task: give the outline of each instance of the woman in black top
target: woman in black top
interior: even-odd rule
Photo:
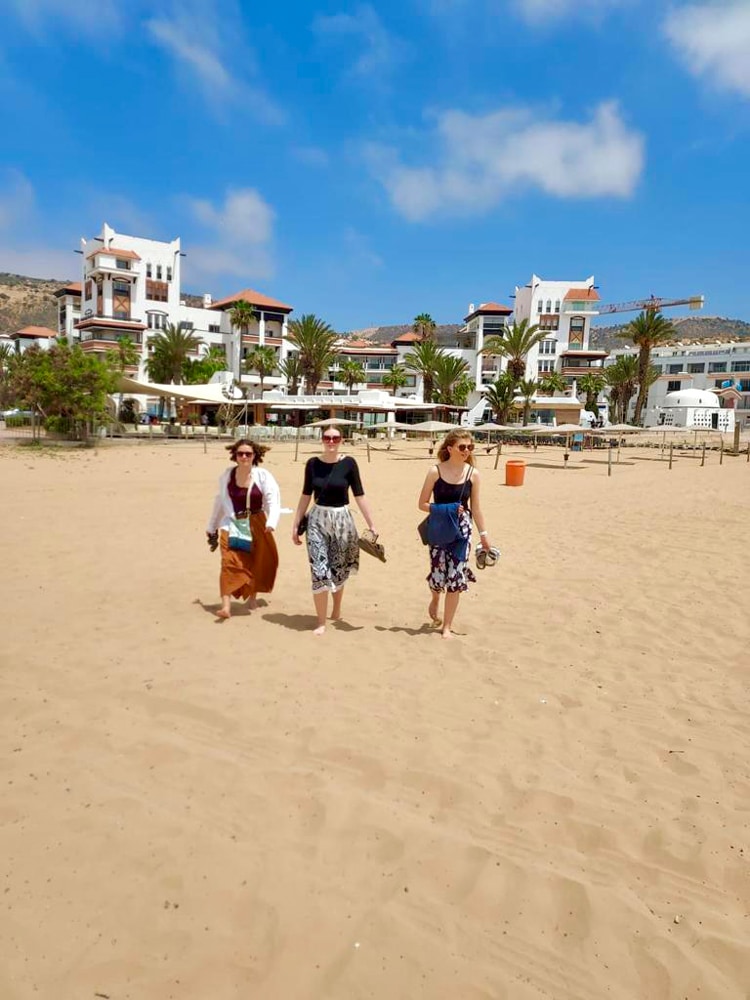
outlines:
[[[370,531],[375,532],[371,510],[362,486],[358,467],[354,457],[338,455],[342,439],[341,430],[335,426],[325,426],[322,437],[324,452],[322,456],[309,459],[306,465],[303,489],[295,514],[292,530],[292,541],[301,546],[299,527],[313,496],[315,501],[307,520],[306,536],[308,556],[311,570],[313,597],[317,618],[314,635],[322,635],[325,631],[329,591],[333,595],[331,620],[340,620],[344,586],[351,573],[357,572],[359,564],[358,534],[348,505],[350,488]]]
[[[431,510],[430,496],[438,504],[458,504],[458,539],[444,546],[430,545],[430,571],[427,580],[431,595],[428,612],[434,625],[442,628],[442,636],[446,639],[452,638],[452,625],[458,606],[461,593],[467,590],[469,582],[476,582],[469,565],[471,545],[472,515],[478,526],[481,545],[487,552],[491,547],[480,502],[480,475],[474,466],[473,458],[474,442],[468,432],[455,431],[448,434],[438,450],[439,464],[431,468],[425,479],[418,503],[419,509],[429,514]],[[441,620],[439,612],[440,595],[444,592],[445,596],[444,612]]]

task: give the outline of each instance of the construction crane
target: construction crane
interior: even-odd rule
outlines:
[[[703,308],[704,302],[704,295],[698,295],[685,298],[668,299],[651,295],[647,298],[620,303],[600,305],[597,310],[599,315],[633,311],[644,311],[654,313],[668,307],[687,305],[690,310],[698,310]]]

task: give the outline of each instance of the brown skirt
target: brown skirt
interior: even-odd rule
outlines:
[[[252,551],[248,552],[229,548],[227,531],[221,530],[220,535],[221,561],[220,592],[222,596],[230,595],[237,598],[246,599],[258,593],[270,593],[273,589],[278,566],[278,553],[273,533],[266,533],[266,516],[264,512],[251,514]]]

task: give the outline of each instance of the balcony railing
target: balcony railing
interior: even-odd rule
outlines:
[[[81,331],[80,340],[82,344],[93,341],[112,343],[116,343],[126,337],[139,347],[142,343],[142,338],[140,332],[132,331],[134,332],[121,333],[111,330],[95,329],[97,330],[85,330]]]

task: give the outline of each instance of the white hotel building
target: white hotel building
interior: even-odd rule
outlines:
[[[257,346],[272,346],[280,360],[288,354],[287,325],[293,307],[249,288],[215,302],[206,293],[201,307],[188,306],[181,293],[181,239],[163,242],[118,233],[105,223],[99,236],[90,241],[81,239],[82,282],[69,284],[58,292],[58,335],[79,341],[84,350],[102,355],[123,337],[128,336],[140,350],[139,364],[128,372],[135,378],[145,379],[150,337],[171,323],[198,336],[203,343],[196,353],[196,359],[212,347],[222,347],[226,353],[227,369],[239,376],[242,360]],[[239,301],[246,301],[254,307],[257,316],[243,335],[231,326],[230,312]],[[277,373],[264,379],[269,388],[285,385],[285,380]],[[251,373],[240,376],[243,384],[257,384],[259,377]]]
[[[739,341],[724,343],[714,341],[709,343],[679,343],[652,349],[650,362],[659,372],[659,377],[650,388],[643,417],[645,426],[656,426],[660,424],[667,394],[687,390],[707,390],[717,395],[723,408],[734,410],[735,422],[741,427],[750,427],[750,341]],[[636,347],[617,348],[608,356],[607,365],[614,363],[619,356],[638,353]]]

